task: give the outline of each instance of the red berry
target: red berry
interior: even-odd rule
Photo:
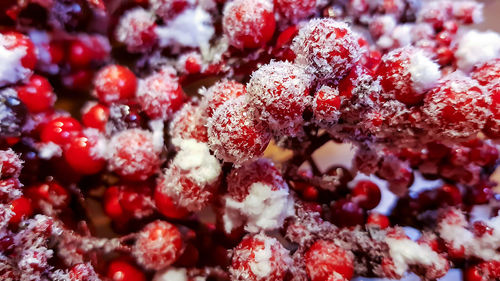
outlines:
[[[209,144],[211,149],[218,158],[228,162],[232,162],[238,164],[259,156],[263,153],[270,141],[271,136],[268,127],[258,119],[253,118],[249,112],[250,108],[246,103],[246,96],[241,96],[225,103],[217,109],[208,125],[208,130]]]
[[[98,280],[99,276],[98,275],[94,270],[94,269],[91,264],[75,264],[69,271],[69,275],[70,281],[89,281]]]
[[[25,53],[21,59],[21,63],[23,67],[33,70],[35,67],[37,60],[36,48],[30,38],[23,34],[13,31],[3,32],[2,34],[4,37],[4,41],[1,43],[6,49],[11,50],[19,48],[23,48]]]
[[[232,100],[247,93],[246,92],[245,85],[235,81],[231,81],[223,80],[225,81],[218,82],[209,88],[204,92],[204,97],[203,101],[206,108],[207,114],[210,118],[216,110],[223,104],[228,100]]]
[[[337,89],[334,89],[327,86],[322,86],[316,93],[312,104],[314,117],[316,121],[317,121],[321,124],[331,125],[335,124],[338,120],[341,114],[340,110],[342,99]]]
[[[163,215],[169,218],[178,219],[186,217],[189,215],[189,211],[182,207],[175,205],[171,197],[166,194],[167,193],[162,192],[157,188],[155,191],[154,198],[156,206],[159,212]]]
[[[247,48],[252,48],[263,47],[273,36],[276,24],[274,17],[273,4],[271,0],[258,0],[250,2],[243,0],[236,0],[228,3],[226,5],[223,12],[223,20],[222,18],[224,34],[229,37],[229,43],[233,46],[240,49]]]
[[[390,222],[387,216],[384,215],[379,213],[373,212],[369,214],[366,223],[366,225],[377,226],[381,229],[385,229],[389,227],[390,226]]]
[[[9,149],[7,150],[0,150],[0,179],[7,179],[12,177],[17,178],[19,175],[21,171],[22,167],[22,161],[19,157],[13,150]]]
[[[334,242],[323,240],[319,240],[314,243],[307,251],[304,256],[307,273],[311,281],[330,281],[351,280],[354,273],[354,262],[352,253],[349,252],[338,246]]]
[[[349,227],[364,224],[364,213],[362,208],[358,204],[347,199],[340,199],[332,205],[331,209],[333,222],[340,227]]]
[[[64,156],[66,161],[77,173],[87,175],[96,174],[104,168],[105,162],[102,151],[99,151],[99,136],[88,135],[90,136],[82,136],[73,138],[64,152]]]
[[[31,206],[31,200],[25,197],[20,197],[20,198],[13,200],[10,204],[10,209],[13,213],[12,217],[10,218],[9,223],[14,225],[20,223],[22,220],[27,218],[33,214],[33,210]]]
[[[41,140],[44,142],[52,142],[58,145],[65,145],[69,143],[72,139],[74,137],[80,134],[82,129],[78,121],[73,118],[69,117],[59,117],[52,120],[43,127],[41,134]]]
[[[436,57],[435,57],[440,65],[444,66],[448,65],[452,63],[454,59],[454,54],[452,50],[448,47],[439,47],[436,51]]]
[[[284,280],[285,273],[291,261],[288,252],[279,241],[274,238],[268,237],[264,234],[258,234],[253,236],[249,235],[243,238],[239,245],[234,249],[229,272],[231,276],[231,280],[238,281],[280,281]],[[266,267],[258,266],[264,263]]]
[[[497,150],[496,146],[493,145],[486,142],[481,142],[481,145],[471,148],[469,155],[471,161],[481,166],[490,166],[495,164],[498,158],[499,154],[498,150]]]
[[[107,188],[104,194],[103,199],[103,205],[105,213],[114,220],[118,220],[127,218],[124,210],[120,203],[121,197],[121,192],[119,186],[112,186]]]
[[[312,15],[316,12],[317,1],[313,0],[294,1],[292,0],[276,0],[274,1],[276,8],[283,17],[287,20],[295,23]]]
[[[180,85],[174,69],[167,67],[158,72],[140,81],[137,93],[137,100],[139,104],[148,116],[153,119],[160,118],[164,120],[171,118],[173,114],[180,109],[185,99],[184,91]]]
[[[299,34],[295,39],[291,48],[297,56],[296,62],[312,66],[315,70],[314,74],[320,78],[331,79],[340,79],[347,74],[352,67],[360,58],[360,48],[357,37],[345,23],[339,22],[332,19],[315,19],[310,21],[300,29]]]
[[[107,106],[100,104],[90,105],[85,107],[83,111],[82,118],[82,122],[85,127],[98,129],[100,131],[104,131],[109,117],[109,109]]]
[[[169,127],[169,133],[172,139],[180,138],[181,139],[187,139],[191,138],[201,142],[207,143],[208,141],[207,129],[206,125],[207,123],[207,119],[206,112],[202,106],[196,104],[190,103],[186,103],[173,117]]]
[[[146,278],[144,274],[140,269],[126,261],[118,260],[113,260],[108,266],[106,276],[112,281],[146,281]]]
[[[159,270],[167,267],[177,260],[177,259],[183,252],[181,234],[177,228],[177,227],[167,222],[158,220],[148,224],[139,233],[137,239],[133,247],[132,252],[138,263],[147,269]]]
[[[500,83],[500,58],[498,58],[487,62],[477,67],[472,71],[471,76],[472,78],[477,80],[482,86],[486,86],[489,88],[493,88],[490,87]]]
[[[49,206],[48,210],[54,209],[57,210],[61,210],[65,208],[69,205],[70,201],[70,195],[68,191],[62,186],[55,182],[49,182],[41,184],[32,186],[25,189],[25,194],[31,201],[34,208],[38,210],[47,210],[47,205]]]
[[[126,101],[134,97],[137,89],[137,80],[135,74],[126,67],[119,65],[108,65],[99,71],[94,79],[94,90],[93,94],[98,98],[100,102],[107,104]]]
[[[129,52],[141,52],[149,50],[155,45],[158,36],[155,32],[156,24],[154,15],[148,11],[140,7],[138,7],[126,12],[120,19],[115,31],[115,36],[118,41],[125,44]]]
[[[90,89],[93,82],[94,73],[92,70],[88,69],[80,69],[70,73],[62,76],[62,82],[65,87],[72,90],[84,92]]]
[[[94,53],[91,47],[86,42],[77,39],[71,42],[69,47],[68,56],[68,61],[71,66],[72,67],[77,69],[81,68],[85,68],[89,66],[94,57]]]
[[[357,202],[359,206],[365,209],[365,210],[369,210],[374,208],[380,203],[381,197],[381,192],[379,187],[374,183],[370,181],[364,180],[366,181],[359,181],[353,189],[352,192],[352,200]]]
[[[193,2],[188,0],[150,0],[151,7],[155,14],[160,17],[166,22],[174,18],[181,13],[187,8],[191,6]]]
[[[45,111],[53,107],[56,100],[56,96],[53,92],[53,88],[52,87],[47,79],[41,76],[37,75],[32,75],[29,80],[27,84],[17,87],[18,96],[21,101],[25,104],[29,111],[34,113],[39,112]]]
[[[438,200],[439,200],[441,204],[446,204],[449,206],[454,206],[458,205],[462,203],[462,195],[459,189],[454,185],[448,184],[444,184],[438,191]]]

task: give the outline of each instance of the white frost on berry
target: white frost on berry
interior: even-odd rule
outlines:
[[[210,14],[199,6],[193,9],[188,9],[183,12],[172,20],[168,22],[166,26],[160,26],[156,27],[155,32],[157,33],[159,40],[159,45],[162,47],[174,45],[179,45],[183,47],[195,47],[208,46],[210,40],[215,32],[212,22],[212,19]]]
[[[412,83],[413,90],[417,93],[421,94],[430,89],[434,87],[441,76],[441,73],[439,69],[439,65],[426,56],[423,51],[419,50],[412,54],[409,58],[408,70],[410,74]]]
[[[207,144],[198,142],[192,139],[182,140],[179,146],[180,150],[174,159],[172,164],[187,173],[187,176],[199,185],[215,184],[221,173],[221,164],[215,157],[211,155]]]
[[[51,159],[55,157],[59,157],[61,156],[63,151],[61,147],[58,145],[52,142],[48,142],[46,143],[40,143],[37,148],[38,150],[38,156],[42,159],[47,160]]]
[[[0,34],[0,61],[2,62],[0,65],[0,87],[10,84],[13,84],[28,77],[31,73],[31,71],[23,66],[21,60],[25,56],[27,51],[25,46],[21,46],[15,47],[16,41],[15,37],[11,36],[7,36]]]
[[[225,202],[225,213],[223,216],[225,232],[229,233],[234,229],[242,225],[243,222],[246,221],[245,230],[255,233],[261,230],[272,230],[280,228],[286,218],[294,214],[294,202],[289,193],[288,189],[277,189],[270,185],[260,182],[255,182],[249,188],[249,192],[242,201],[235,200],[227,194],[224,198]]]
[[[143,42],[143,37],[141,33],[155,24],[155,19],[154,15],[150,12],[140,7],[138,7],[128,11],[121,17],[116,29],[115,34],[117,41],[124,43],[127,47],[129,51],[137,52],[149,48],[149,42]]]
[[[474,30],[472,30],[465,33],[459,41],[457,49],[455,53],[458,68],[464,71],[470,71],[473,67],[475,65],[489,61],[496,58],[500,57],[500,36],[498,33],[491,31],[481,32]]]
[[[186,270],[185,268],[173,268],[171,267],[164,270],[158,271],[154,276],[152,281],[189,281]]]

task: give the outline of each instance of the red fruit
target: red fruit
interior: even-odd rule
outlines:
[[[498,158],[499,154],[499,153],[496,147],[486,142],[481,142],[481,145],[471,148],[469,155],[470,160],[478,165],[483,166],[490,166],[495,164]]]
[[[208,130],[209,144],[211,149],[218,158],[228,162],[239,164],[256,157],[260,156],[268,145],[271,137],[269,128],[258,119],[253,118],[252,114],[249,112],[250,108],[247,104],[245,95],[225,103],[217,109],[208,125]]]
[[[137,8],[127,11],[120,19],[115,31],[115,36],[118,41],[125,44],[129,52],[142,52],[151,49],[155,44],[157,40],[157,35],[155,32],[156,24],[154,15],[148,11],[138,6]]]
[[[340,79],[347,74],[352,67],[360,58],[360,48],[357,37],[345,23],[326,18],[327,19],[316,19],[312,20],[300,29],[299,34],[295,39],[291,48],[297,56],[296,61],[302,64],[307,64],[313,67],[316,71],[313,73],[320,78],[329,79]]]
[[[98,147],[99,143],[98,136],[81,136],[79,137],[73,138],[64,152],[64,156],[66,161],[77,173],[87,175],[96,174],[104,168],[105,162],[104,158],[101,152]]]
[[[498,58],[485,63],[477,67],[472,71],[471,76],[474,79],[478,81],[480,85],[490,88],[500,82],[500,58]]]
[[[439,47],[436,51],[436,57],[435,57],[440,65],[444,66],[448,65],[452,63],[454,59],[454,51],[447,47]]]
[[[53,64],[57,64],[61,63],[64,59],[64,55],[65,55],[64,51],[65,51],[64,45],[60,42],[55,41],[51,41],[48,46],[48,50],[50,55],[50,62]]]
[[[161,214],[169,218],[178,219],[184,218],[188,216],[189,215],[189,211],[184,208],[177,206],[173,203],[172,198],[170,197],[166,194],[162,192],[159,192],[159,188],[155,190],[154,198],[157,209]]]
[[[147,269],[159,270],[167,267],[177,260],[177,259],[183,252],[181,234],[177,228],[177,227],[167,222],[157,220],[145,226],[139,233],[136,241],[133,247],[132,252],[138,263]]]
[[[180,85],[174,69],[169,67],[165,67],[159,72],[149,76],[140,82],[140,85],[137,92],[137,100],[139,104],[148,116],[153,119],[160,118],[164,120],[171,118],[173,113],[180,109],[185,99],[185,94]]]
[[[161,148],[154,144],[153,134],[148,131],[137,129],[128,129],[116,134],[111,138],[109,148],[110,156],[108,162],[108,169],[127,179],[134,180],[144,180],[155,173],[158,169],[160,162],[159,156]]]
[[[462,195],[459,189],[454,185],[448,184],[444,184],[438,191],[438,200],[439,200],[441,204],[446,204],[449,206],[454,206],[458,205],[462,203]]]
[[[13,200],[10,204],[10,208],[13,213],[12,217],[10,218],[9,223],[14,225],[19,223],[24,219],[28,218],[29,217],[33,214],[33,210],[31,206],[31,200],[25,197],[20,197],[20,198]]]
[[[54,182],[48,182],[41,184],[32,186],[25,189],[25,196],[30,199],[32,203],[32,207],[38,210],[43,210],[49,206],[48,210],[54,209],[57,210],[61,210],[65,208],[69,205],[70,201],[70,194],[65,188],[58,184]]]
[[[305,254],[304,257],[307,273],[311,281],[332,281],[351,280],[354,273],[354,262],[352,253],[349,252],[338,246],[334,242],[323,240],[319,240],[312,245]]]
[[[419,103],[424,99],[426,91],[433,88],[436,84],[441,75],[438,64],[434,63],[431,59],[427,57],[422,50],[414,47],[405,47],[394,50],[383,56],[382,61],[377,70],[377,74],[381,77],[380,83],[384,91],[388,96],[397,100],[407,105],[414,105]]]
[[[208,117],[211,117],[216,110],[223,104],[227,101],[232,100],[247,93],[246,92],[245,85],[235,81],[229,81],[225,80],[218,82],[209,88],[207,90],[204,94],[204,98],[203,102],[207,112]]]
[[[65,145],[69,143],[74,137],[80,134],[82,129],[80,124],[76,119],[69,117],[59,117],[52,120],[43,127],[41,134],[41,138],[42,142],[52,142],[58,145]]]
[[[98,280],[99,277],[97,273],[95,272],[93,267],[89,264],[75,264],[69,271],[69,275],[70,281],[89,281]],[[139,281],[141,279],[134,279]]]
[[[500,261],[490,260],[492,261],[484,261],[480,263],[465,270],[465,281],[484,281],[497,280],[500,276]]]
[[[109,117],[109,107],[101,104],[94,104],[94,105],[86,107],[82,115],[82,122],[85,127],[98,129],[100,131],[104,131]]]
[[[253,73],[250,80],[247,85],[247,89],[250,100],[250,104],[260,113],[260,119],[264,120],[270,127],[274,131],[279,134],[294,136],[302,125],[303,121],[302,115],[309,104],[309,90],[312,77],[306,73],[304,69],[296,65],[289,62],[280,62],[274,61],[261,67]]]
[[[352,196],[352,200],[358,203],[359,206],[366,210],[374,209],[380,203],[381,197],[381,192],[379,187],[374,183],[370,181],[364,180],[366,181],[359,181],[353,189],[351,194]]]
[[[91,62],[94,58],[94,53],[91,47],[86,42],[77,39],[71,42],[69,47],[68,56],[68,61],[72,68],[85,68],[89,66]]]
[[[174,116],[171,122],[169,128],[169,133],[172,139],[180,138],[181,139],[187,139],[191,138],[203,143],[208,143],[207,129],[206,125],[207,121],[206,111],[199,105],[191,103],[186,103]]]
[[[228,36],[229,42],[231,45],[239,49],[263,47],[273,36],[276,24],[274,17],[273,4],[271,0],[258,0],[250,2],[243,0],[236,0],[226,4],[223,13],[223,18],[222,20],[224,33]]]
[[[146,278],[144,274],[140,269],[133,265],[128,262],[120,260],[113,260],[108,266],[106,276],[112,281],[146,281]]]
[[[120,203],[121,197],[121,192],[118,186],[112,186],[107,189],[106,190],[103,197],[103,205],[105,213],[114,220],[118,220],[127,218],[127,217],[124,210]]]
[[[305,200],[314,201],[316,201],[318,197],[318,190],[316,187],[312,186],[308,186],[307,188],[303,190],[302,194]]]
[[[79,91],[85,91],[89,90],[91,85],[92,85],[94,73],[92,70],[88,69],[79,69],[62,77],[62,82],[65,87],[72,90]]]
[[[35,67],[37,60],[36,48],[35,46],[28,36],[25,35],[18,32],[12,31],[3,32],[4,40],[1,44],[8,50],[13,50],[19,48],[23,48],[25,52],[24,56],[21,59],[21,63],[23,67],[33,70]]]
[[[32,75],[29,80],[27,84],[17,87],[18,96],[21,101],[25,104],[29,111],[34,113],[39,112],[45,111],[53,107],[56,97],[54,93],[52,87],[47,79],[41,76],[37,75]]]
[[[484,124],[483,130],[484,134],[490,138],[495,139],[500,139],[500,79],[498,79],[498,84],[491,86],[492,90],[491,91],[491,97],[492,103],[490,109],[492,113],[488,118],[485,125]]]
[[[259,234],[255,235],[249,235],[243,238],[239,245],[234,249],[229,272],[231,276],[231,280],[238,281],[279,281],[283,280],[287,269],[291,261],[288,252],[279,241],[274,238],[268,237],[264,234]],[[267,267],[259,267],[263,262]]]
[[[329,125],[335,124],[338,120],[341,114],[340,110],[342,99],[337,89],[334,89],[327,86],[322,86],[316,93],[312,104],[314,117],[318,122]]]
[[[482,21],[483,17],[482,18],[483,5],[472,1],[466,1],[454,3],[453,16],[458,20],[465,24],[469,24],[478,23]]]
[[[358,204],[347,199],[340,199],[332,205],[331,209],[332,215],[332,221],[340,227],[349,227],[364,224],[364,213],[362,208]]]
[[[312,15],[316,12],[317,1],[313,0],[293,1],[295,0],[275,0],[274,2],[277,10],[285,19],[295,23]]]
[[[93,95],[97,97],[100,102],[107,104],[118,102],[123,102],[133,98],[135,95],[137,88],[137,80],[135,74],[126,67],[119,65],[108,65],[99,71],[94,79],[94,88]]]
[[[373,212],[369,214],[366,223],[366,225],[377,226],[381,229],[385,229],[390,226],[390,222],[387,216],[384,215],[379,213]]]
[[[7,150],[0,150],[0,179],[7,179],[13,177],[17,178],[19,175],[21,171],[22,167],[22,161],[19,157],[13,150],[9,149]]]

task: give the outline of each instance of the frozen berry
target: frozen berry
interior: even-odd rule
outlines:
[[[55,94],[53,93],[53,89],[48,80],[41,76],[37,75],[32,75],[29,80],[27,84],[17,87],[18,96],[21,101],[25,104],[29,111],[34,113],[44,111],[50,109],[54,105],[56,98]]]
[[[369,210],[374,208],[380,203],[381,197],[381,193],[380,189],[376,184],[371,181],[359,181],[355,186],[352,191],[352,200],[358,202],[359,206],[365,209],[365,210]]]
[[[275,0],[276,9],[283,15],[284,19],[295,23],[312,15],[316,12],[317,1],[313,0],[296,1],[286,0]]]
[[[94,88],[93,95],[97,97],[100,102],[107,104],[126,101],[134,97],[137,89],[137,81],[136,77],[132,71],[125,67],[120,65],[108,65],[99,71],[94,79]]]
[[[0,179],[7,179],[13,177],[17,178],[20,174],[22,167],[23,162],[19,157],[12,149],[7,149],[9,150],[0,150]]]
[[[168,218],[178,219],[187,217],[190,212],[186,209],[175,204],[171,197],[166,194],[165,192],[161,192],[160,188],[156,188],[154,195],[155,204],[159,213],[160,213]]]
[[[368,217],[366,223],[367,226],[375,226],[380,228],[381,229],[385,229],[390,226],[390,222],[388,217],[382,214],[374,212],[373,212],[368,215]]]
[[[145,274],[141,270],[141,269],[124,260],[113,260],[108,266],[106,276],[112,281],[146,281]]]
[[[340,109],[342,98],[339,93],[338,89],[336,89],[326,86],[322,86],[316,93],[313,100],[312,105],[314,117],[317,122],[321,124],[331,125],[335,124],[338,120],[341,114]]]
[[[84,107],[82,111],[82,122],[85,127],[98,129],[100,131],[104,131],[109,117],[110,112],[108,107],[104,105],[95,103],[90,103]]]
[[[340,199],[333,204],[331,208],[332,214],[332,221],[337,225],[341,227],[349,227],[363,224],[364,220],[364,213],[362,208],[358,204],[347,199]]]
[[[129,52],[140,52],[149,50],[156,43],[157,37],[155,30],[156,25],[154,15],[150,12],[140,7],[128,11],[121,17],[115,31],[116,40],[126,45]]]
[[[196,140],[199,142],[208,142],[207,127],[206,128],[207,117],[204,108],[197,104],[191,103],[185,103],[181,109],[175,114],[170,123],[169,129],[169,133],[172,139],[187,139],[191,138]]]
[[[55,182],[49,182],[41,184],[32,186],[26,188],[24,192],[29,199],[31,199],[32,205],[35,209],[44,211],[45,212],[49,212],[53,210],[61,210],[65,208],[69,205],[70,201],[70,195],[68,191],[62,186]]]
[[[319,240],[312,245],[307,251],[304,256],[307,273],[311,281],[332,281],[351,280],[354,273],[354,261],[352,253],[345,250],[338,246],[334,242],[323,240]]]
[[[3,63],[6,67],[0,69],[0,86],[4,86],[9,84],[13,84],[30,76],[37,62],[36,49],[32,41],[26,36],[17,32],[11,31],[9,32],[4,32],[0,34],[0,57]]]
[[[65,145],[69,143],[72,139],[74,137],[80,134],[82,129],[79,122],[73,118],[69,117],[59,117],[52,120],[43,127],[41,134],[41,140],[44,142],[52,142],[58,145]]]
[[[166,22],[173,18],[184,11],[188,7],[192,6],[193,2],[188,0],[151,0],[150,3],[152,9],[156,15],[160,17]]]
[[[232,100],[246,93],[245,85],[235,81],[220,81],[215,84],[206,90],[204,93],[203,105],[207,108],[206,109],[208,117],[211,117],[216,110],[225,102],[229,100]]]
[[[104,151],[102,151],[103,140],[99,139],[103,137],[95,133],[89,133],[84,136],[76,137],[71,140],[64,152],[64,156],[67,163],[78,173],[88,175],[97,173],[103,169],[105,165],[104,155]]]
[[[487,62],[481,65],[476,67],[471,74],[471,77],[475,79],[483,86],[487,86],[491,85],[492,86],[496,85],[500,83],[500,58],[498,58]]]

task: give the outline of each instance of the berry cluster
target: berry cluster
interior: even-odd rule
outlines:
[[[0,244],[0,279],[8,281],[165,281],[235,280],[256,281],[348,281],[359,276],[400,279],[411,273],[425,280],[436,280],[455,270],[461,270],[464,281],[500,281],[500,196],[492,177],[499,163],[500,117],[500,35],[491,31],[481,32],[463,27],[481,21],[483,5],[474,1],[364,0],[323,1],[259,0],[49,0],[6,1],[0,8]],[[325,168],[317,159],[329,147],[350,147],[351,156]],[[279,157],[267,157],[279,150]]]

